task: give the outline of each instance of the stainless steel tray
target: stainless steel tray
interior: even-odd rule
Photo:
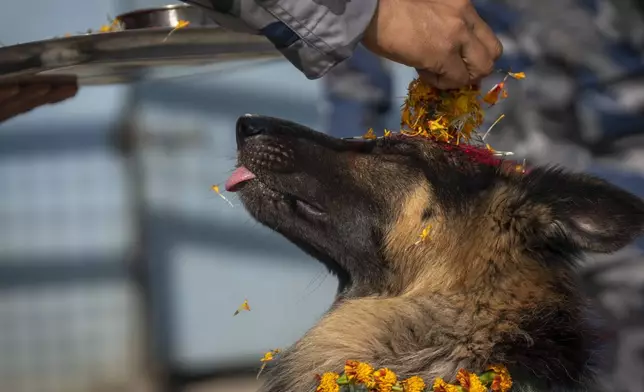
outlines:
[[[136,11],[118,16],[122,30],[103,33],[91,33],[61,38],[57,38],[9,46],[0,48],[0,83],[21,81],[27,82],[38,79],[49,79],[53,81],[76,77],[80,85],[114,84],[141,81],[161,68],[201,66],[233,60],[279,57],[279,53],[265,37],[227,31],[217,26],[198,8],[184,5],[179,5]],[[190,22],[187,27],[175,29],[180,20]]]

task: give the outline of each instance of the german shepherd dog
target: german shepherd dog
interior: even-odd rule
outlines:
[[[442,143],[401,135],[373,140],[336,139],[295,123],[270,117],[246,115],[237,121],[238,166],[226,184],[228,191],[238,192],[243,205],[257,221],[278,232],[328,267],[340,280],[337,299],[320,321],[289,349],[269,371],[262,392],[310,392],[316,390],[316,374],[332,371],[341,373],[348,358],[391,369],[401,377],[420,375],[430,386],[436,376],[453,381],[459,368],[480,372],[489,364],[505,364],[514,378],[514,391],[586,391],[594,387],[593,366],[597,358],[597,335],[587,320],[587,305],[575,271],[583,251],[611,253],[631,243],[644,229],[644,201],[600,179],[551,168],[535,168],[526,173],[509,172],[497,166],[473,161],[459,149],[446,149]],[[430,236],[419,242],[419,234],[431,224]]]

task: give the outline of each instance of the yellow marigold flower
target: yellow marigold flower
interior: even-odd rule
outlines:
[[[365,363],[359,363],[356,372],[356,380],[360,383],[365,384],[370,389],[375,387],[374,371],[372,367]]]
[[[495,377],[491,387],[492,391],[497,392],[506,392],[510,390],[512,386],[512,379],[506,367],[502,365],[492,365],[487,368],[495,373]]]
[[[425,389],[426,385],[424,381],[421,377],[415,376],[414,376],[402,381],[403,389],[404,387],[404,392],[423,392]]]
[[[441,377],[435,379],[433,386],[433,392],[461,392],[461,388],[457,386],[446,383]]]
[[[390,370],[386,368],[382,368],[374,373],[374,378],[378,392],[391,392],[393,387],[397,381],[397,375]]]
[[[339,385],[337,384],[337,380],[340,376],[336,373],[328,372],[323,374],[320,378],[319,384],[317,388],[316,387],[316,392],[339,392]]]
[[[473,373],[470,373],[469,378],[469,385],[468,392],[487,392],[488,390],[483,383],[482,383],[477,374]]]

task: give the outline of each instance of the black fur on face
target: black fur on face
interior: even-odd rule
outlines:
[[[488,204],[501,194],[505,207],[498,218],[500,230],[513,231],[520,239],[522,251],[546,262],[571,258],[581,251],[611,252],[623,247],[641,233],[644,226],[644,203],[634,196],[601,180],[585,175],[565,173],[559,170],[537,168],[526,174],[509,173],[497,165],[484,164],[472,159],[461,149],[445,148],[444,144],[413,137],[392,137],[373,140],[350,140],[333,138],[295,123],[275,118],[248,115],[240,118],[237,124],[238,166],[244,166],[257,177],[238,186],[241,201],[255,219],[284,236],[324,264],[339,277],[341,295],[360,296],[387,293],[392,262],[384,259],[382,248],[386,230],[395,219],[405,195],[420,184],[426,184],[431,190],[433,203],[428,203],[422,214],[425,219],[437,214],[463,224],[491,213]]]
[[[364,295],[381,290],[386,267],[378,251],[384,235],[383,230],[391,216],[391,206],[409,185],[409,179],[421,180],[422,172],[411,157],[395,153],[395,146],[384,146],[382,141],[353,141],[336,139],[294,123],[269,117],[243,116],[237,123],[238,165],[246,167],[258,177],[243,184],[239,189],[240,197],[246,208],[258,221],[283,235],[302,249],[325,264],[340,280],[340,291],[345,292],[351,289]]]

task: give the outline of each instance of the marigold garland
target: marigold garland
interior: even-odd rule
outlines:
[[[460,368],[456,376],[458,384],[451,384],[440,378],[436,378],[430,389],[420,376],[413,376],[403,380],[399,380],[396,374],[388,368],[375,369],[367,363],[351,360],[347,360],[345,366],[344,372],[340,374],[332,372],[328,372],[318,377],[318,384],[316,392],[345,392],[354,391],[377,392],[509,392],[512,386],[512,380],[508,371],[503,365],[493,365],[488,367],[487,371],[481,374],[472,373]]]

